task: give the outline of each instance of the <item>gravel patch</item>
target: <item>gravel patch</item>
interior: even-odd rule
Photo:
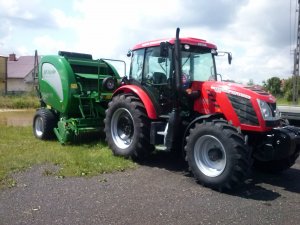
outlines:
[[[138,169],[108,174],[104,174],[90,178],[67,178],[63,179],[49,174],[59,168],[49,165],[35,166],[28,170],[14,175],[18,186],[0,191],[0,225],[22,224],[26,225],[59,224],[80,224],[84,225],[95,224],[157,224],[250,224],[298,224],[300,217],[300,160],[294,167],[279,175],[268,175],[256,172],[241,189],[232,193],[220,193],[197,184],[187,171],[186,165],[182,162],[167,155],[163,153],[156,156],[149,162],[139,166]]]

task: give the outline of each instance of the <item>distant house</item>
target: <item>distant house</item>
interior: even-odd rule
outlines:
[[[29,92],[33,90],[34,86],[34,75],[33,77],[35,61],[35,56],[21,56],[17,59],[15,54],[10,54],[8,58],[7,65],[7,72],[6,89],[6,93],[16,93]]]

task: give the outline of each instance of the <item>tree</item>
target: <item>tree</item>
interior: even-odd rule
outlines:
[[[247,83],[248,86],[253,86],[254,84],[254,83],[253,79],[249,79],[249,81]]]
[[[284,98],[288,101],[292,101],[293,95],[293,77],[291,77],[285,80],[284,81],[283,88],[283,92]]]
[[[264,80],[263,83],[264,88],[270,92],[271,92],[271,94],[275,96],[279,96],[282,95],[281,86],[281,82],[280,78],[277,77],[273,77],[269,79],[265,82]]]

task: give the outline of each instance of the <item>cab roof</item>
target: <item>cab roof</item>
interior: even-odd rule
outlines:
[[[216,45],[209,43],[205,40],[196,38],[188,37],[184,37],[180,39],[181,44],[187,44],[197,46],[201,46],[213,49],[217,49]],[[172,44],[176,43],[175,42],[175,38],[168,38],[170,39],[164,38],[166,39],[160,39],[144,42],[136,45],[130,50],[135,50],[144,48],[151,47],[159,46],[161,42],[168,42]]]

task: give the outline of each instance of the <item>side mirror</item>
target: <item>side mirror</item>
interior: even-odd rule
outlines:
[[[161,42],[160,45],[160,57],[167,58],[168,56],[168,51],[169,43],[167,42]]]
[[[132,53],[132,51],[130,50],[128,50],[127,57],[131,57]]]

